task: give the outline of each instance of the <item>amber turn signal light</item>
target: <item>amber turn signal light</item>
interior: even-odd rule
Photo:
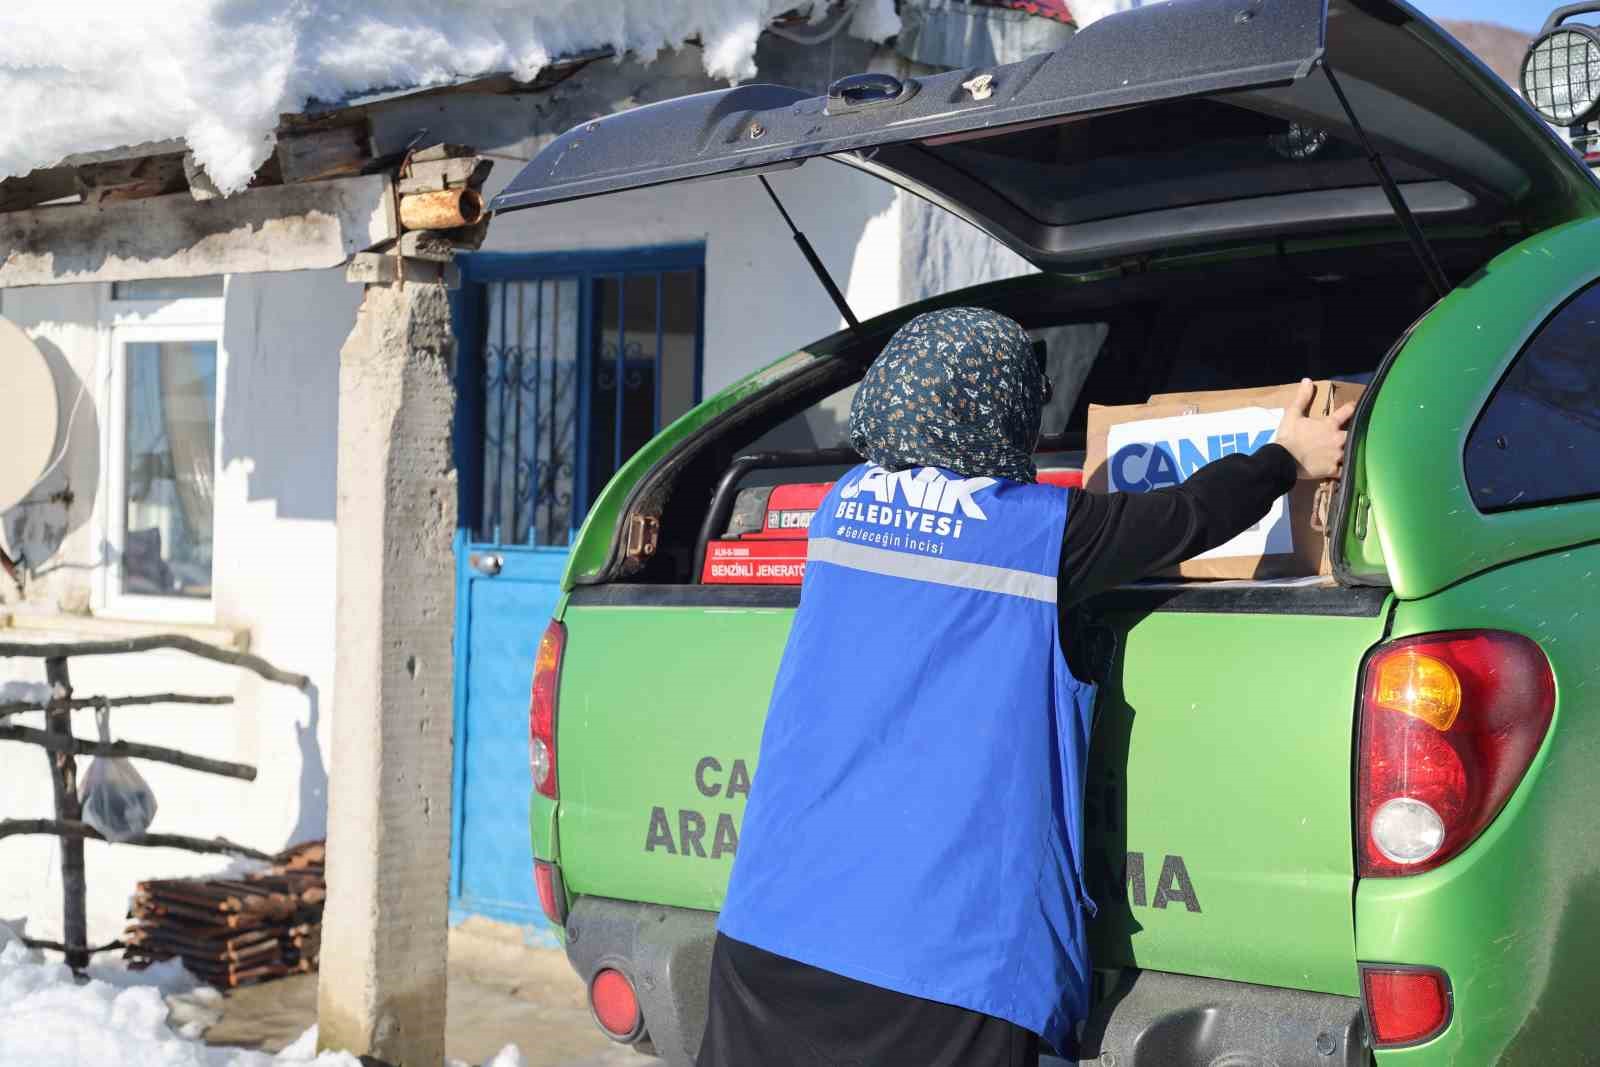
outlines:
[[[1380,659],[1376,664],[1374,699],[1375,705],[1415,717],[1440,731],[1449,731],[1462,709],[1462,688],[1455,671],[1444,661],[1414,648],[1403,648]]]

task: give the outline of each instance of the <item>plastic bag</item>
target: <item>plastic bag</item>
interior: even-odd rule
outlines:
[[[96,756],[91,762],[79,789],[83,820],[109,841],[118,842],[143,834],[153,822],[157,808],[156,798],[147,782],[126,758]],[[96,715],[101,742],[110,742],[109,716],[102,708]]]

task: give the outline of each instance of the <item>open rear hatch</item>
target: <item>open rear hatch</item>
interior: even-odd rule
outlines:
[[[1406,205],[1421,223],[1508,221],[1541,227],[1600,205],[1593,179],[1530,108],[1438,26],[1396,0],[1176,0],[1106,17],[1076,35],[1057,51],[995,68],[974,68],[903,80],[882,73],[841,78],[824,97],[770,84],[752,84],[665,101],[579,125],[549,144],[492,203],[500,212],[672,182],[770,172],[823,156],[876,174],[968,219],[1044,270],[1083,267],[1143,252],[1393,223],[1394,212],[1349,117],[1354,113],[1392,173]],[[1323,67],[1333,67],[1351,107],[1345,109]]]

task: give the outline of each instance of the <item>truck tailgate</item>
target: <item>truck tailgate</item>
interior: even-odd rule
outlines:
[[[1352,755],[1359,669],[1365,652],[1383,636],[1382,600],[1373,591],[1283,591],[1282,603],[1297,613],[1176,611],[1111,611],[1106,617],[1121,637],[1119,659],[1098,701],[1086,806],[1086,861],[1090,891],[1101,906],[1091,937],[1097,967],[1139,967],[1348,995],[1358,994],[1353,928]],[[1308,606],[1344,614],[1306,614]],[[1217,598],[1222,589],[1187,596]]]
[[[1140,967],[1341,994],[1356,993],[1352,911],[1351,756],[1357,677],[1363,654],[1382,634],[1381,601],[1376,597],[1304,596],[1287,589],[1278,601],[1293,611],[1191,610],[1196,594],[1180,594],[1152,612],[1148,595],[1113,602],[1103,617],[1120,635],[1117,662],[1100,698],[1088,783],[1086,868],[1101,913],[1092,930],[1097,967]],[[557,726],[561,787],[557,835],[563,873],[570,892],[710,910],[720,907],[759,745],[763,717],[792,614],[793,590],[729,590],[679,586],[624,597],[599,589],[574,593],[563,616],[568,632]]]
[[[557,753],[562,772],[557,830],[564,877],[570,892],[704,909],[720,908],[758,750],[765,712],[793,613],[792,609],[707,606],[618,606],[582,604],[583,593],[575,593],[563,617],[568,632],[557,723]],[[741,591],[711,591],[730,601]]]

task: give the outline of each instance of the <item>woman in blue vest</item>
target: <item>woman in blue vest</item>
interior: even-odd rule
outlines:
[[[813,519],[801,602],[777,677],[713,957],[708,1021],[699,1067],[902,1067],[1033,1067],[1042,1040],[1067,1053],[1088,1010],[1087,921],[1095,909],[1083,886],[1081,801],[1094,691],[1069,671],[1060,611],[1089,595],[1149,575],[1225,542],[1261,519],[1298,478],[1325,478],[1339,472],[1351,405],[1328,419],[1306,418],[1313,392],[1308,380],[1268,446],[1204,466],[1179,487],[1143,494],[1098,495],[1038,485],[1032,457],[1048,387],[1022,326],[990,310],[959,308],[923,314],[901,328],[868,370],[852,403],[850,440],[868,462],[841,477]]]

